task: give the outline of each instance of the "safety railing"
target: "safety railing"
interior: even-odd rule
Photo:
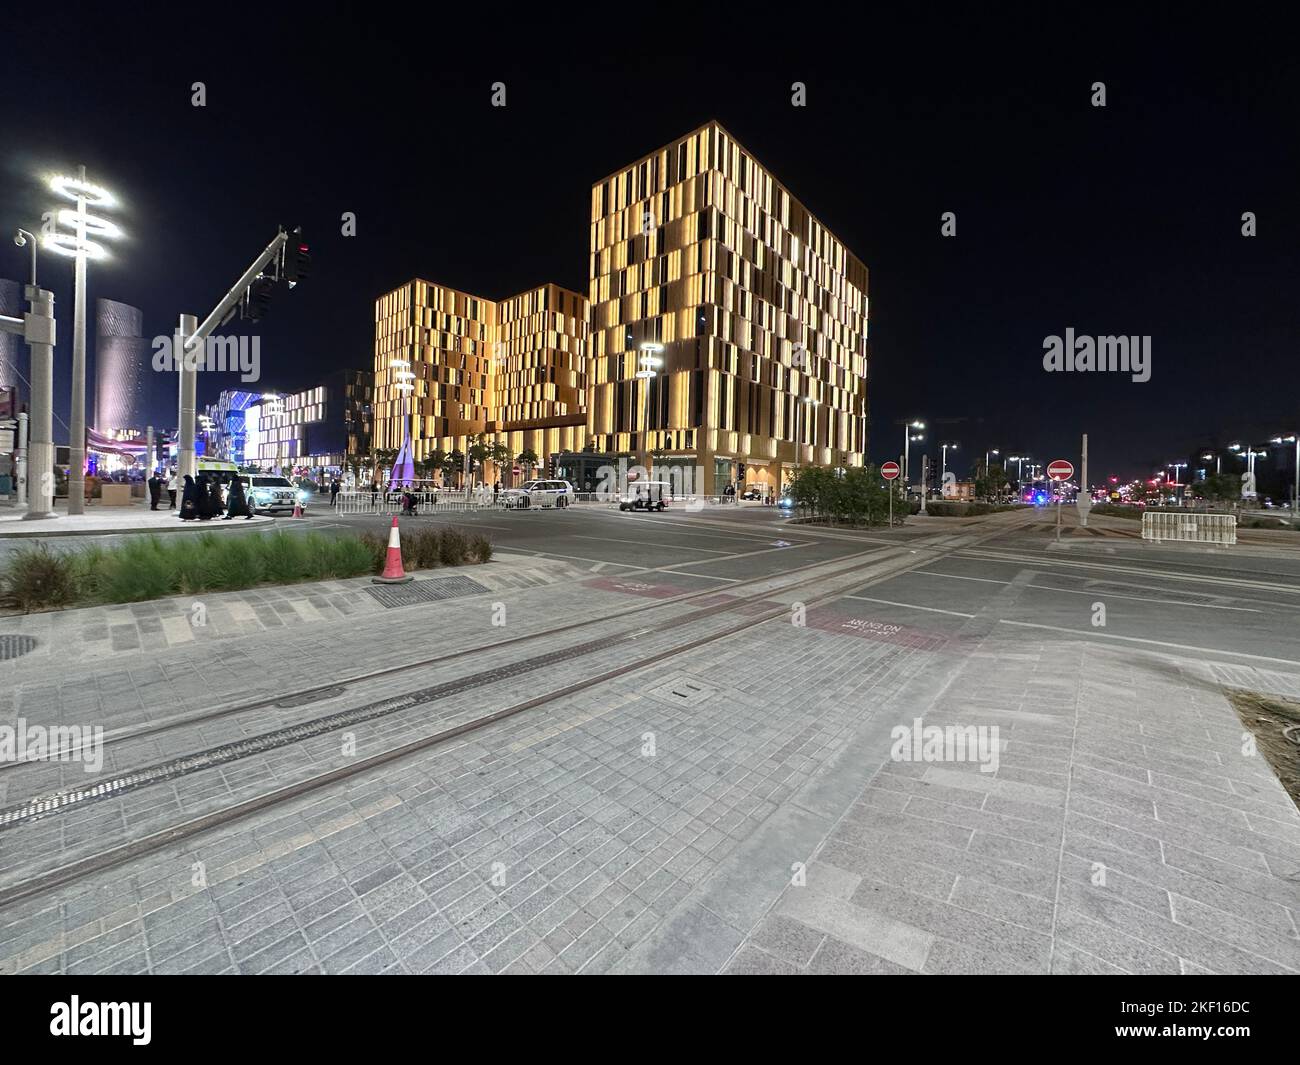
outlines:
[[[1210,513],[1148,510],[1142,516],[1142,539],[1157,542],[1193,542],[1226,545],[1235,545],[1237,541],[1237,520],[1235,515]]]
[[[494,499],[492,494],[465,493],[460,491],[414,492],[414,500],[417,513],[432,513],[505,509],[505,502],[503,498]],[[339,514],[399,514],[402,509],[402,493],[376,492],[339,492],[332,509]]]

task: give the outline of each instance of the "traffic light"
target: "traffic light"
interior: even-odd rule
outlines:
[[[289,234],[284,245],[282,279],[292,284],[309,277],[311,261],[310,250],[302,235],[300,226]]]
[[[277,284],[274,278],[264,275],[256,278],[248,287],[241,310],[241,317],[246,320],[254,322],[260,321],[264,317],[269,306]]]

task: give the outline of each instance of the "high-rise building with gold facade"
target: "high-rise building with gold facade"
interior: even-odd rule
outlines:
[[[719,492],[743,471],[746,483],[779,487],[798,464],[860,465],[867,444],[867,268],[716,122],[712,122],[594,184],[591,197],[590,264],[589,429],[597,451],[654,455],[656,464],[689,464],[701,469],[704,493]],[[642,363],[647,354],[660,365]]]
[[[592,185],[588,298],[549,284],[499,302],[416,279],[376,300],[375,447],[397,449],[409,418],[415,458],[463,448],[476,433],[505,444],[512,456],[531,449],[544,461],[560,452],[588,450],[693,470],[692,491],[710,495],[737,481],[778,489],[800,464],[860,465],[867,445],[868,270],[861,262],[715,121]]]
[[[551,284],[496,302],[416,279],[377,299],[375,307],[375,447],[396,450],[409,423],[415,460],[426,458],[435,450],[465,452],[471,439],[481,434],[508,447],[512,457],[531,449],[543,460],[552,453],[581,448],[585,442],[585,348],[588,325],[586,301],[583,296]],[[410,393],[398,388],[404,372],[412,373]]]

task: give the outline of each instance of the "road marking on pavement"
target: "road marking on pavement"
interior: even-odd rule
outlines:
[[[999,623],[1013,626],[1055,631],[1083,637],[1108,639],[1194,652],[1200,655],[1216,655],[1270,662],[1292,666],[1300,668],[1300,661],[1259,655],[1219,648],[1214,648],[1105,633],[1095,629],[1083,630],[1059,626],[1006,619],[999,619]]]
[[[581,535],[576,533],[572,538],[594,540],[607,543],[618,543],[654,547],[667,550],[684,550],[714,554],[727,554],[729,549],[704,548],[674,543],[670,544],[645,541]]]
[[[842,597],[844,598],[876,603],[908,609],[945,614],[965,618],[974,618],[975,614],[899,602],[852,594]]]
[[[1059,567],[1101,570],[1111,574],[1133,574],[1155,577],[1162,580],[1174,580],[1195,583],[1220,584],[1300,594],[1300,584],[1291,585],[1263,582],[1240,578],[1184,574],[1125,566],[1116,566],[1110,563],[1088,562],[1058,558],[1049,559],[984,551],[966,550],[953,552],[955,557],[994,562],[1009,565],[1035,565],[1045,567]]]
[[[1191,603],[1148,596],[1133,596],[1097,590],[1053,588],[1030,584],[1027,590],[1044,592],[1083,595],[1097,598],[1129,600],[1164,605],[1244,612],[1266,613],[1261,609],[1212,604]],[[1007,585],[1011,582],[949,574],[936,571],[916,570],[912,572],[922,575]]]

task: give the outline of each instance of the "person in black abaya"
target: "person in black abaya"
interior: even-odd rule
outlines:
[[[191,475],[185,475],[179,517],[183,520],[192,520],[199,517],[199,488]]]
[[[209,520],[213,515],[211,497],[211,483],[205,474],[200,474],[196,483],[196,499],[197,515],[200,520]]]
[[[224,508],[221,485],[217,480],[212,479],[209,486],[210,500],[210,507],[213,518],[217,518],[222,515]]]
[[[227,512],[223,520],[229,520],[235,517],[243,517],[249,521],[253,516],[248,504],[241,478],[233,475],[227,499]]]

